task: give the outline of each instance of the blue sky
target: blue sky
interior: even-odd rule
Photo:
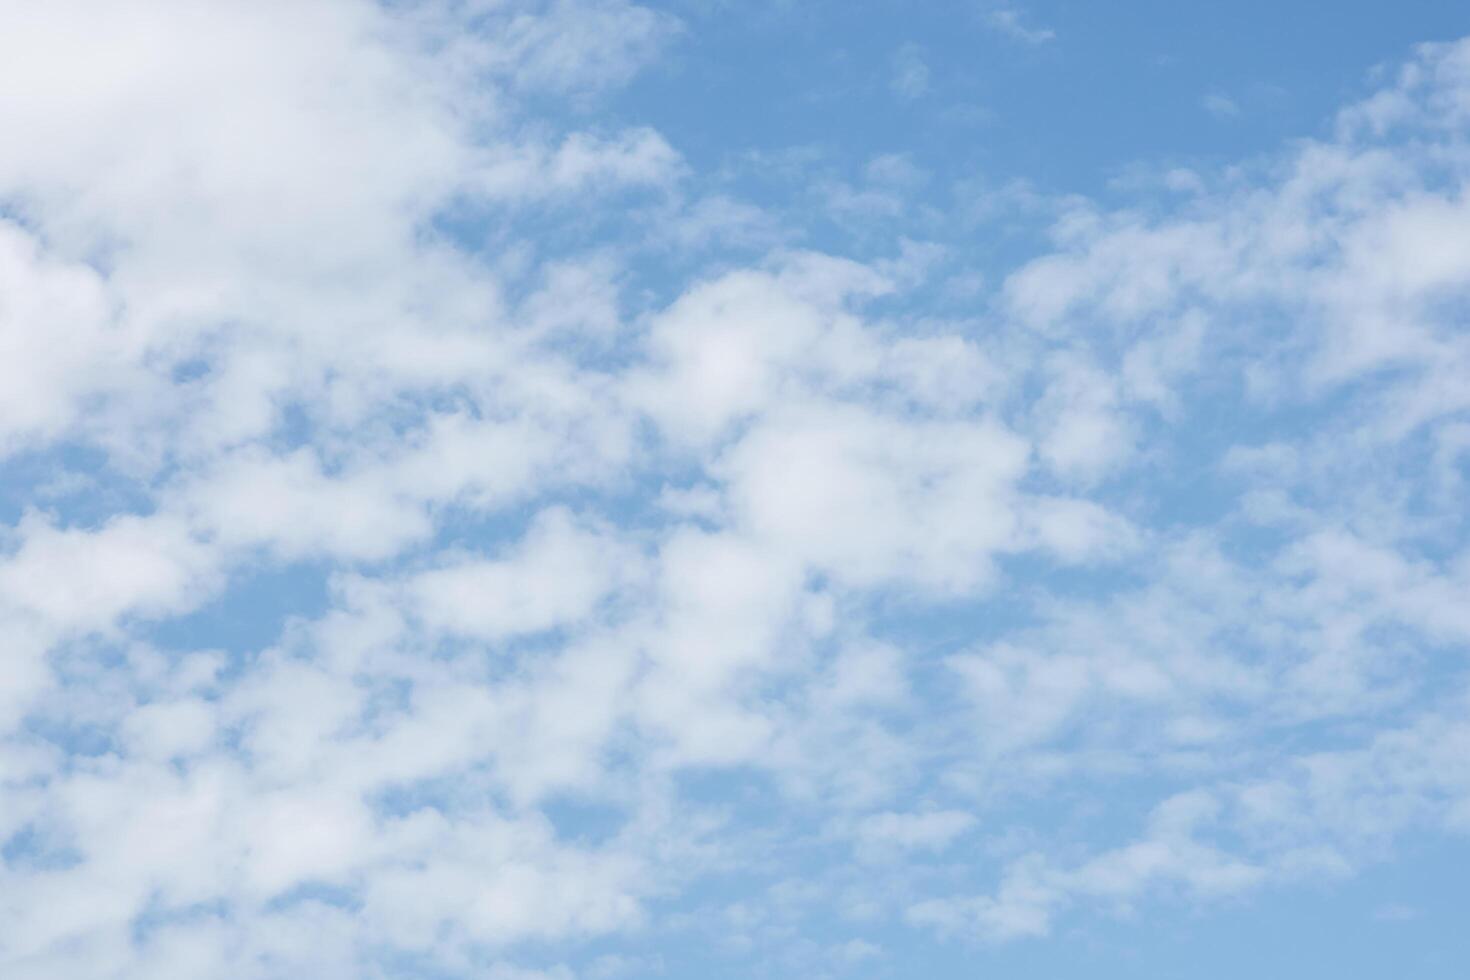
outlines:
[[[836,3],[592,0],[220,0],[210,3],[17,0],[1,12],[0,99],[0,971],[6,978],[462,978],[569,980],[657,977],[1461,977],[1470,955],[1463,914],[1470,807],[1470,40],[1470,17],[1450,3]]]

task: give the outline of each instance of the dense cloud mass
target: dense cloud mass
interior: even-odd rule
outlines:
[[[0,564],[0,972],[6,977],[589,977],[686,975],[678,950],[713,946],[758,975],[912,975],[884,949],[901,936],[987,948],[1167,901],[1209,910],[1391,862],[1395,842],[1470,831],[1470,496],[1470,42],[1422,46],[1317,136],[1216,174],[1173,172],[1167,196],[1118,205],[1012,187],[1007,205],[1041,215],[1044,243],[999,279],[968,277],[943,224],[895,224],[920,176],[904,157],[876,158],[859,184],[814,186],[836,220],[863,224],[861,249],[816,248],[793,215],[742,197],[649,124],[594,110],[678,50],[688,23],[623,0],[9,1],[0,6]],[[998,7],[988,29],[1027,46],[1052,43],[1050,28]],[[895,54],[897,98],[920,99],[936,84],[909,47]]]

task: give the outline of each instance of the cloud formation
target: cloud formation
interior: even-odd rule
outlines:
[[[956,317],[939,300],[946,250],[896,234],[880,258],[855,258],[760,234],[725,254],[667,256],[668,241],[706,242],[769,222],[648,125],[585,112],[678,43],[678,19],[628,2],[97,2],[17,0],[0,12],[0,91],[0,172],[0,444],[19,504],[0,532],[0,961],[7,977],[641,976],[680,937],[790,949],[834,975],[880,961],[889,929],[990,943],[1048,934],[1064,918],[1132,908],[1164,896],[1199,904],[1361,870],[1403,835],[1470,829],[1467,542],[1470,43],[1427,46],[1320,138],[1217,175],[1197,175],[1169,208],[1060,200],[1042,248]],[[867,168],[885,199],[903,203],[925,177],[906,157],[888,154]],[[891,85],[906,100],[926,94],[929,69],[905,47]],[[796,943],[805,923],[837,920],[842,936],[821,948]],[[1052,38],[1000,9],[993,26],[1030,43]],[[1131,799],[1105,826],[1081,826],[1099,804]],[[866,209],[874,235],[906,209]],[[649,229],[634,244],[599,223]]]

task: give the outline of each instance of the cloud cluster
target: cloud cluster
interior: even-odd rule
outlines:
[[[760,211],[712,192],[659,132],[592,125],[583,110],[677,41],[673,17],[618,0],[375,3],[18,1],[0,11],[0,90],[0,176],[0,447],[22,504],[0,531],[0,962],[7,977],[598,976],[652,968],[638,956],[676,934],[780,944],[806,915],[837,914],[849,939],[810,955],[837,972],[879,958],[873,922],[992,941],[1047,933],[1058,917],[1180,894],[1199,901],[1362,867],[1400,834],[1470,828],[1466,463],[1470,456],[1470,238],[1470,44],[1422,48],[1389,86],[1341,114],[1331,137],[1205,181],[1183,207],[1116,211],[1069,201],[1047,247],[964,321],[930,313],[929,251],[903,239],[877,262],[780,247],[752,261],[711,258],[660,295],[628,287],[643,248],[588,230],[651,199],[666,241],[734,235]],[[1150,801],[1125,832],[1075,833],[1036,804],[1146,783]],[[907,98],[925,91],[923,62],[903,54],[894,87]],[[1031,43],[1051,38],[1002,9],[994,26]],[[894,157],[876,174],[898,196],[913,169]],[[701,890],[709,880],[738,882],[737,900]]]

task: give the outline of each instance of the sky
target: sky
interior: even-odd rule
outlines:
[[[1470,10],[1446,0],[1239,3],[754,0],[6,0],[0,10],[0,968],[5,980],[821,978],[1456,978],[1470,959],[1470,37]]]

